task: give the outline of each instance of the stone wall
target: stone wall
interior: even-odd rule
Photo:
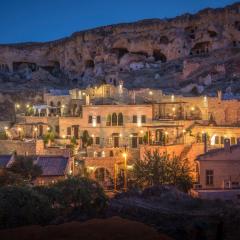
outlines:
[[[35,155],[36,153],[36,146],[35,142],[28,143],[26,142],[21,141],[5,140],[0,140],[0,153],[3,154],[8,154],[14,152],[15,152],[19,155]]]

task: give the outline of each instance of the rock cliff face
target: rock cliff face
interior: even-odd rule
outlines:
[[[163,20],[156,19],[146,20],[128,24],[122,24],[97,28],[92,30],[75,33],[70,37],[56,41],[44,43],[28,43],[8,45],[0,45],[0,88],[58,86],[83,86],[103,82],[117,84],[119,80],[123,80],[128,88],[143,87],[170,88],[177,90],[186,89],[186,85],[192,91],[207,91],[217,84],[218,80],[224,79],[230,75],[237,79],[240,74],[240,2],[222,9],[206,9],[194,15],[187,14],[173,19]]]

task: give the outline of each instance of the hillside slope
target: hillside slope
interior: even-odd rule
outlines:
[[[112,25],[75,33],[70,37],[51,42],[41,43],[28,43],[4,45],[0,45],[0,89],[56,87],[85,87],[91,84],[95,84],[104,82],[116,84],[122,79],[128,88],[150,87],[161,88],[172,91],[204,93],[214,91],[220,87],[224,90],[231,84],[239,81],[240,72],[240,2],[221,9],[205,9],[194,15],[187,14],[171,19],[162,20],[158,19],[143,20],[135,23]]]

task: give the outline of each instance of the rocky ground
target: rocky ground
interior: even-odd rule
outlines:
[[[141,192],[124,193],[117,196],[110,202],[109,214],[117,215],[126,218],[143,222],[144,223],[153,226],[161,232],[163,232],[177,240],[196,240],[200,239],[205,240],[221,239],[228,240],[235,240],[239,239],[240,220],[239,216],[240,210],[238,205],[216,201],[210,201],[195,199],[173,188],[163,187],[157,187],[153,188],[147,189],[145,191]]]
[[[156,239],[163,240],[173,239],[180,240],[238,240],[240,233],[240,209],[238,204],[229,202],[211,201],[196,199],[171,187],[162,186],[145,189],[144,191],[132,191],[125,193],[121,193],[110,199],[108,208],[104,214],[97,219],[87,219],[79,213],[75,213],[67,218],[60,218],[55,220],[53,225],[45,226],[28,226],[15,229],[3,230],[0,231],[1,239],[5,240],[9,239],[13,240],[18,239],[32,240],[43,239],[73,239],[110,240],[131,239],[152,240]]]
[[[172,238],[166,236],[166,235],[158,233],[155,229],[138,222],[127,220],[117,217],[106,219],[94,219],[83,223],[77,222],[72,222],[59,225],[53,225],[44,227],[38,226],[23,227],[15,229],[9,230],[4,230],[0,231],[1,239],[4,240],[16,240],[20,239],[29,240],[40,240],[44,239],[59,240],[74,240],[78,239],[91,240],[133,240],[137,239],[142,240],[171,240]]]

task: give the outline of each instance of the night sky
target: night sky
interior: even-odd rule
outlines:
[[[187,12],[194,13],[201,9],[208,7],[216,8],[231,4],[237,1],[225,0],[0,0],[0,43],[32,42],[35,41],[46,41],[58,39],[70,35],[74,32],[95,27],[117,23],[128,22],[149,18],[167,18],[176,16]]]

